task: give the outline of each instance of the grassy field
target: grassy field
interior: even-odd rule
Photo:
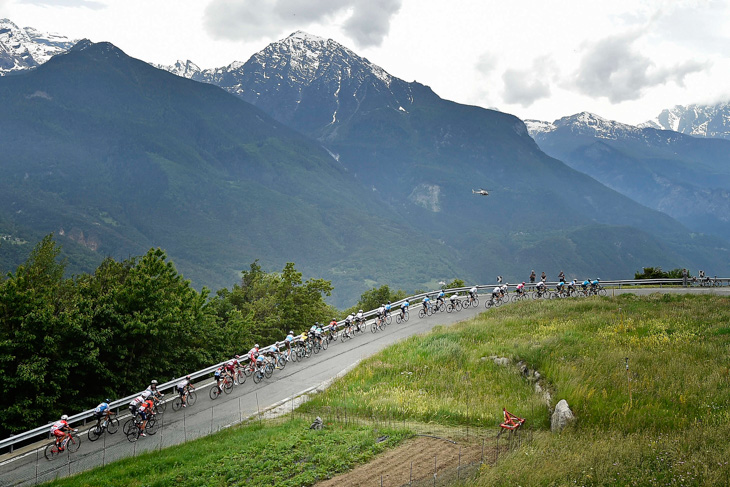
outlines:
[[[646,297],[623,295],[615,298],[533,301],[503,307],[468,321],[405,340],[367,360],[324,393],[301,407],[306,418],[322,410],[346,410],[351,417],[379,416],[428,423],[494,428],[501,420],[502,406],[527,419],[534,431],[533,440],[482,469],[478,485],[730,485],[730,442],[730,298],[705,295],[654,295]],[[375,444],[373,427],[352,425],[332,427],[321,435],[311,433],[301,421],[293,420],[278,425],[240,427],[170,450],[130,459],[53,485],[175,485],[177,479],[185,479],[184,485],[306,485],[348,469],[408,436],[406,429],[387,431],[391,438],[386,444]],[[551,405],[566,398],[578,420],[561,434],[550,434],[550,412],[542,397],[534,392],[534,379],[523,377],[516,364],[521,361],[542,375],[541,384],[552,393]],[[493,356],[510,358],[510,367],[494,364]]]

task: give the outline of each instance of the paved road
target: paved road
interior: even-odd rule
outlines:
[[[479,308],[472,308],[456,313],[441,313],[422,319],[417,318],[418,305],[413,306],[409,323],[389,325],[386,329],[375,334],[368,331],[345,343],[333,342],[327,350],[297,363],[289,363],[285,369],[276,371],[273,377],[255,385],[250,377],[245,384],[234,387],[232,394],[221,396],[213,402],[208,396],[209,382],[197,384],[198,399],[195,405],[175,413],[169,406],[162,418],[162,426],[156,435],[141,439],[135,443],[128,442],[122,433],[106,435],[93,444],[83,433],[81,447],[76,454],[62,456],[51,462],[45,460],[42,449],[49,441],[45,441],[17,450],[12,457],[8,454],[0,457],[0,486],[13,485],[30,485],[79,472],[148,450],[158,449],[181,443],[189,439],[205,435],[254,415],[275,404],[294,405],[294,397],[326,382],[363,359],[402,339],[431,330],[436,325],[447,325],[470,318],[486,310],[483,305],[485,295]],[[682,288],[609,290],[609,295],[630,292],[637,294],[649,294],[653,292],[730,294],[730,287],[720,288]]]

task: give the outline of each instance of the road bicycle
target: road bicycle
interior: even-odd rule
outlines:
[[[188,407],[194,405],[197,399],[197,395],[191,383],[185,387],[185,389],[183,393],[185,398],[185,403]],[[172,402],[172,409],[175,411],[179,411],[183,406],[183,399],[179,394]],[[241,375],[245,382],[245,377],[242,373]]]
[[[262,365],[257,367],[253,374],[252,378],[256,384],[260,383],[263,378],[269,378],[273,375],[274,367],[273,363],[267,362]]]
[[[49,462],[64,452],[73,453],[79,449],[81,441],[80,437],[76,434],[77,430],[72,431],[74,432],[68,432],[59,445],[57,445],[55,440],[46,446],[44,452],[45,457]]]
[[[156,416],[153,413],[146,423],[143,430],[141,425],[145,422],[139,416],[129,420],[124,424],[130,423],[125,434],[128,441],[132,442],[136,442],[143,433],[146,435],[155,435],[159,427]]]
[[[504,303],[504,299],[502,295],[495,296],[497,297],[492,296],[490,299],[485,302],[485,307],[486,309],[490,309],[492,307],[498,307],[502,304]]]
[[[516,292],[512,294],[510,298],[512,302],[516,302],[524,300],[529,299],[528,293],[524,291],[520,292],[517,292],[516,290]]]
[[[97,424],[89,429],[87,435],[89,440],[93,442],[99,439],[106,430],[110,434],[114,434],[118,431],[120,423],[116,417],[116,413],[112,411],[109,411],[106,417],[102,420],[97,421]]]
[[[419,318],[423,319],[423,318],[427,316],[430,316],[434,313],[433,308],[430,303],[429,303],[425,309],[422,307],[419,309],[418,314]]]
[[[402,310],[400,313],[396,314],[396,323],[398,324],[408,322],[409,318],[409,314],[407,308],[406,310]]]
[[[222,393],[230,394],[233,388],[233,380],[227,375],[221,378],[222,383],[219,388],[219,383],[212,386],[209,392],[209,397],[213,400],[217,399]]]
[[[469,306],[478,307],[479,305],[479,300],[477,295],[473,296],[469,295],[469,297],[465,300],[464,300],[462,304],[464,309],[471,307]]]
[[[376,333],[377,331],[384,330],[385,326],[385,319],[380,317],[377,317],[371,324],[371,331],[372,333]]]
[[[446,311],[450,313],[452,312],[456,312],[461,311],[463,306],[461,302],[461,300],[457,299],[454,300],[449,302],[446,307]]]

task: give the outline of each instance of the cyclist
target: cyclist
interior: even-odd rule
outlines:
[[[428,312],[428,308],[431,306],[430,302],[430,298],[427,296],[425,296],[422,301],[424,312]]]
[[[63,451],[65,447],[65,441],[61,441],[65,438],[70,435],[71,432],[76,432],[77,430],[70,427],[68,423],[68,416],[65,414],[59,418],[61,419],[52,424],[50,432],[55,436],[55,440],[56,446],[59,452]]]
[[[469,291],[469,295],[471,299],[472,300],[476,299],[478,290],[477,287],[478,286],[473,286]]]
[[[391,308],[391,303],[390,301],[386,301],[388,302],[386,303],[384,313],[386,317],[390,314]]]
[[[192,388],[191,377],[188,375],[176,385],[177,392],[180,396],[182,404],[182,407],[187,407],[186,401],[187,395],[187,391],[190,386]]]
[[[357,331],[361,331],[361,325],[363,324],[364,320],[363,310],[361,308],[356,315],[355,320]]]
[[[150,397],[141,404],[139,408],[139,415],[142,421],[140,428],[140,436],[147,436],[144,432],[147,423],[154,413],[154,400]]]
[[[129,410],[133,417],[136,416],[140,405],[145,401],[145,397],[141,394],[140,395],[134,398],[129,404]]]
[[[562,295],[564,292],[565,286],[564,288],[565,282],[561,280],[561,281],[558,282],[556,286],[556,290],[559,295]]]
[[[503,297],[508,293],[508,289],[509,283],[508,283],[501,285],[501,293]]]
[[[319,323],[315,321],[315,323],[310,329],[309,334],[312,339],[317,342],[321,345],[322,341],[321,334],[322,336],[322,330]]]
[[[590,283],[591,287],[591,291],[595,293],[597,290],[600,281],[601,280],[597,278]]]
[[[520,296],[524,295],[525,291],[525,283],[524,281],[516,286],[516,293]]]
[[[536,285],[536,290],[538,294],[538,296],[541,296],[545,291],[545,285],[544,281],[539,281]]]
[[[224,369],[224,373],[229,377],[232,382],[236,383],[235,378],[236,366],[238,365],[238,361],[236,359],[232,359],[227,362],[223,367]]]
[[[445,305],[445,300],[444,302],[445,294],[445,293],[443,289],[441,289],[438,295],[436,300],[437,302],[437,307],[439,307]]]
[[[576,292],[576,280],[574,279],[569,283],[568,284],[568,294],[570,295]]]
[[[335,339],[335,335],[337,328],[338,323],[336,319],[337,318],[332,318],[332,319],[329,324],[327,330],[327,338],[330,342],[331,341]]]
[[[286,354],[287,361],[291,361],[292,348],[292,344],[294,340],[294,334],[292,330],[290,330],[284,341],[286,345],[287,349],[287,356]]]
[[[384,304],[380,304],[382,305],[376,310],[378,321],[383,318],[384,318],[385,314],[385,306]]]
[[[404,299],[406,300],[401,304],[400,313],[401,320],[405,318],[405,314],[408,312],[408,308],[410,304],[408,299]]]
[[[214,377],[216,381],[216,385],[218,386],[219,392],[222,392],[222,388],[220,382],[221,381],[224,368],[223,366],[219,366],[215,371],[214,373]]]
[[[495,303],[497,299],[501,297],[502,293],[502,289],[500,286],[496,286],[493,290],[492,292],[491,301],[493,303]]]
[[[259,344],[255,344],[253,348],[248,352],[249,363],[253,366],[253,363],[254,365],[259,354]]]
[[[354,314],[352,313],[345,318],[344,322],[344,326],[343,333],[344,333],[346,337],[351,337],[353,334],[353,326]]]
[[[94,411],[94,414],[97,420],[97,429],[101,424],[102,420],[107,421],[111,413],[111,409],[109,406],[110,399],[107,398],[96,407]]]
[[[158,381],[154,379],[150,382],[150,384],[146,389],[146,391],[149,391],[151,395],[153,395],[157,398],[161,399],[161,398],[165,396],[157,390]]]
[[[449,298],[452,307],[455,306],[457,298],[458,298],[458,293],[456,292],[454,292]]]
[[[586,291],[588,286],[590,283],[590,279],[587,279],[583,281],[581,285],[584,292]]]

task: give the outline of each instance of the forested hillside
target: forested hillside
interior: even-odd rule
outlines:
[[[257,262],[252,263],[237,285],[212,294],[206,289],[199,293],[178,272],[163,250],[151,249],[143,255],[119,261],[107,258],[91,273],[64,279],[65,263],[59,259],[60,246],[48,235],[35,248],[26,262],[0,279],[0,437],[37,426],[66,413],[70,414],[92,408],[106,397],[119,398],[144,389],[152,378],[166,381],[214,364],[246,351],[256,342],[269,344],[282,339],[291,328],[300,332],[314,322],[328,320],[334,311],[323,301],[332,291],[331,282],[319,279],[304,280],[291,262],[279,273],[264,273]]]

